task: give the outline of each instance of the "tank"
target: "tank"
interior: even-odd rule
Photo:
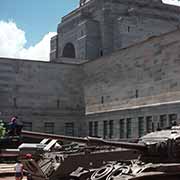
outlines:
[[[64,136],[24,131],[21,133],[25,136],[43,138],[51,140],[47,147],[45,144],[41,143],[34,148],[35,151],[31,151],[33,155],[28,158],[25,157],[26,148],[29,150],[25,145],[20,147],[22,162],[27,171],[31,173],[34,179],[38,180],[45,179],[51,180],[68,179],[83,180],[87,179],[92,180],[137,180],[152,179],[154,180],[162,178],[166,180],[173,180],[180,179],[180,126],[174,126],[170,129],[163,130],[150,133],[144,136],[136,143],[109,141],[97,138],[89,137],[83,138],[79,138]],[[58,140],[63,141],[69,141],[76,142],[75,144],[61,145],[59,143],[59,149],[51,148]]]
[[[1,120],[0,121],[0,162],[3,163],[15,162],[19,154],[18,146],[23,142],[23,139],[21,137],[21,132],[22,126],[17,124],[16,127],[16,132],[15,134],[13,133],[12,132],[8,125],[6,124]]]

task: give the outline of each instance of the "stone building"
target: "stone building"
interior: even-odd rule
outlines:
[[[162,4],[161,0],[95,0],[91,0],[73,11],[62,18],[62,22],[58,25],[57,32],[58,34],[51,40],[51,61],[61,62],[60,57],[65,57],[92,60],[110,54],[115,51],[131,45],[153,36],[157,36],[175,29],[179,26],[180,17],[179,14],[180,11],[178,7],[173,7],[168,5]]]
[[[0,106],[1,118],[8,120],[15,113],[23,123],[25,129],[76,136],[98,136],[109,139],[117,139],[136,138],[142,135],[160,128],[166,128],[175,120],[180,123],[180,31],[179,27],[180,17],[180,8],[162,4],[161,0],[90,0],[81,2],[79,7],[62,18],[62,20],[57,29],[57,35],[51,39],[51,43],[50,62],[30,61],[0,58]]]

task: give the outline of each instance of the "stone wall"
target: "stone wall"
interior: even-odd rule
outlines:
[[[50,131],[53,122],[53,133],[72,135],[93,135],[111,139],[128,138],[136,138],[150,131],[169,126],[173,120],[179,121],[180,115],[180,65],[179,61],[180,57],[179,49],[180,45],[180,31],[177,30],[157,37],[153,37],[141,42],[128,47],[104,57],[91,61],[85,61],[80,59],[60,58],[60,63],[32,61],[14,59],[0,58],[0,100],[1,118],[8,121],[12,115],[17,115],[22,122],[27,126],[32,123],[32,131]]]
[[[1,118],[8,121],[12,115],[17,115],[20,121],[22,121],[27,124],[32,122],[32,130],[37,131],[44,131],[44,124],[50,122],[54,123],[54,133],[63,134],[65,133],[65,123],[74,123],[74,135],[82,134],[81,130],[81,119],[84,113],[84,102],[82,88],[81,84],[82,74],[81,69],[78,65],[64,64],[60,64],[41,62],[14,59],[0,58],[0,106]]]
[[[91,0],[83,6],[76,9],[62,18],[62,22],[58,26],[57,35],[51,39],[50,63],[0,58],[0,106],[1,118],[7,121],[13,115],[17,115],[22,122],[29,128],[35,131],[53,131],[53,133],[72,135],[91,135],[100,136],[106,138],[136,138],[143,134],[158,128],[165,128],[180,117],[180,46],[179,16],[180,8],[162,4],[161,0]]]
[[[168,113],[168,115],[174,113],[174,109],[176,109],[177,116],[180,116],[180,110],[170,105],[175,103],[179,108],[180,99],[180,54],[179,50],[180,44],[180,31],[178,30],[158,37],[151,38],[139,43],[133,45],[128,48],[125,48],[110,55],[84,64],[85,79],[84,82],[84,91],[86,107],[86,114],[89,120],[94,121],[98,119],[102,122],[106,119],[109,120],[114,120],[112,114],[115,113],[119,115],[118,119],[124,118],[122,114],[126,114],[126,119],[129,116],[136,119],[141,115],[141,109],[146,109],[142,111],[152,114],[151,115],[159,113],[159,116]],[[133,122],[133,126],[137,126],[137,123]],[[157,111],[158,106],[162,111]],[[137,137],[136,132],[132,137]],[[164,105],[167,105],[165,109],[160,107],[164,107]]]
[[[141,41],[151,36],[158,35],[177,29],[179,26],[180,15],[179,17],[180,10],[178,7],[162,4],[161,0],[140,0],[111,0],[113,1],[105,0],[91,0],[83,6],[76,9],[62,18],[62,22],[58,26],[57,36],[53,38],[51,42],[52,46],[51,51],[51,61],[58,61],[61,59],[53,59],[56,57],[63,57],[63,52],[67,44],[71,42],[74,47],[75,51],[75,58],[88,59],[90,60],[95,59],[101,56],[110,54],[115,51]]]

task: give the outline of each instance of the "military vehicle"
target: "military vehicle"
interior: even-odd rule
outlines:
[[[50,180],[69,179],[76,179],[83,180],[87,179],[94,180],[130,180],[128,179],[136,180],[143,179],[152,180],[163,178],[166,180],[175,180],[180,179],[180,126],[175,126],[170,129],[168,129],[150,133],[140,138],[139,143],[132,143],[109,141],[97,138],[87,137],[89,138],[79,138],[47,134],[24,131],[21,133],[25,136],[43,138],[48,138],[39,144],[35,144],[31,146],[28,144],[23,144],[19,147],[22,159],[21,160],[25,168],[32,176],[36,180],[42,180],[46,179]],[[54,146],[59,140],[66,140],[78,143],[75,144]],[[26,156],[27,151],[31,153],[31,156]],[[52,140],[46,145],[47,140]]]
[[[11,128],[9,128],[8,124],[5,124],[1,119],[0,122],[0,162],[7,162],[5,163],[16,161],[17,158],[19,154],[18,146],[23,142],[23,139],[21,137],[21,132],[22,126],[17,124],[16,127],[16,131],[14,134],[11,130]]]
[[[144,145],[144,148],[139,155],[138,159],[129,161],[124,161],[120,160],[109,163],[94,171],[89,178],[92,180],[98,180],[102,179],[111,180],[157,180],[161,179],[166,180],[176,180],[180,179],[180,126],[175,126],[170,129],[153,132],[146,135],[141,138],[138,143],[140,145]],[[72,177],[76,177],[76,173],[71,173]],[[133,144],[128,147],[129,148],[134,148]]]
[[[16,133],[12,133],[11,129],[9,128],[8,124],[5,124],[1,119],[0,122],[0,149],[5,148],[16,148],[20,145],[21,141],[21,134],[20,136],[21,132],[22,126],[17,124],[16,127],[17,125],[16,129]]]

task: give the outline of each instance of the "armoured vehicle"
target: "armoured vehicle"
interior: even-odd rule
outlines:
[[[14,133],[7,123],[4,123],[1,119],[0,121],[0,162],[7,162],[5,163],[16,161],[17,158],[19,154],[19,150],[17,149],[19,145],[23,142],[23,140],[21,136],[21,132],[22,126],[18,124],[16,124],[16,132]]]
[[[44,138],[43,142],[34,146],[29,146],[25,144],[19,147],[21,153],[22,161],[26,170],[31,173],[33,178],[37,180],[46,179],[50,180],[69,179],[82,179],[99,180],[103,179],[110,180],[128,180],[151,179],[155,180],[161,178],[168,180],[175,180],[180,178],[180,126],[175,126],[170,129],[168,129],[150,133],[140,138],[139,143],[131,143],[111,141],[95,138],[87,137],[89,138],[78,138],[56,135],[23,131],[23,135],[32,137],[47,138],[52,140],[46,146],[44,142],[48,140]],[[56,144],[57,140],[68,140],[74,142],[78,142],[77,144],[65,145],[59,145],[58,150],[55,148],[49,148]],[[25,156],[26,152],[30,152],[31,149],[32,156],[28,157]]]

